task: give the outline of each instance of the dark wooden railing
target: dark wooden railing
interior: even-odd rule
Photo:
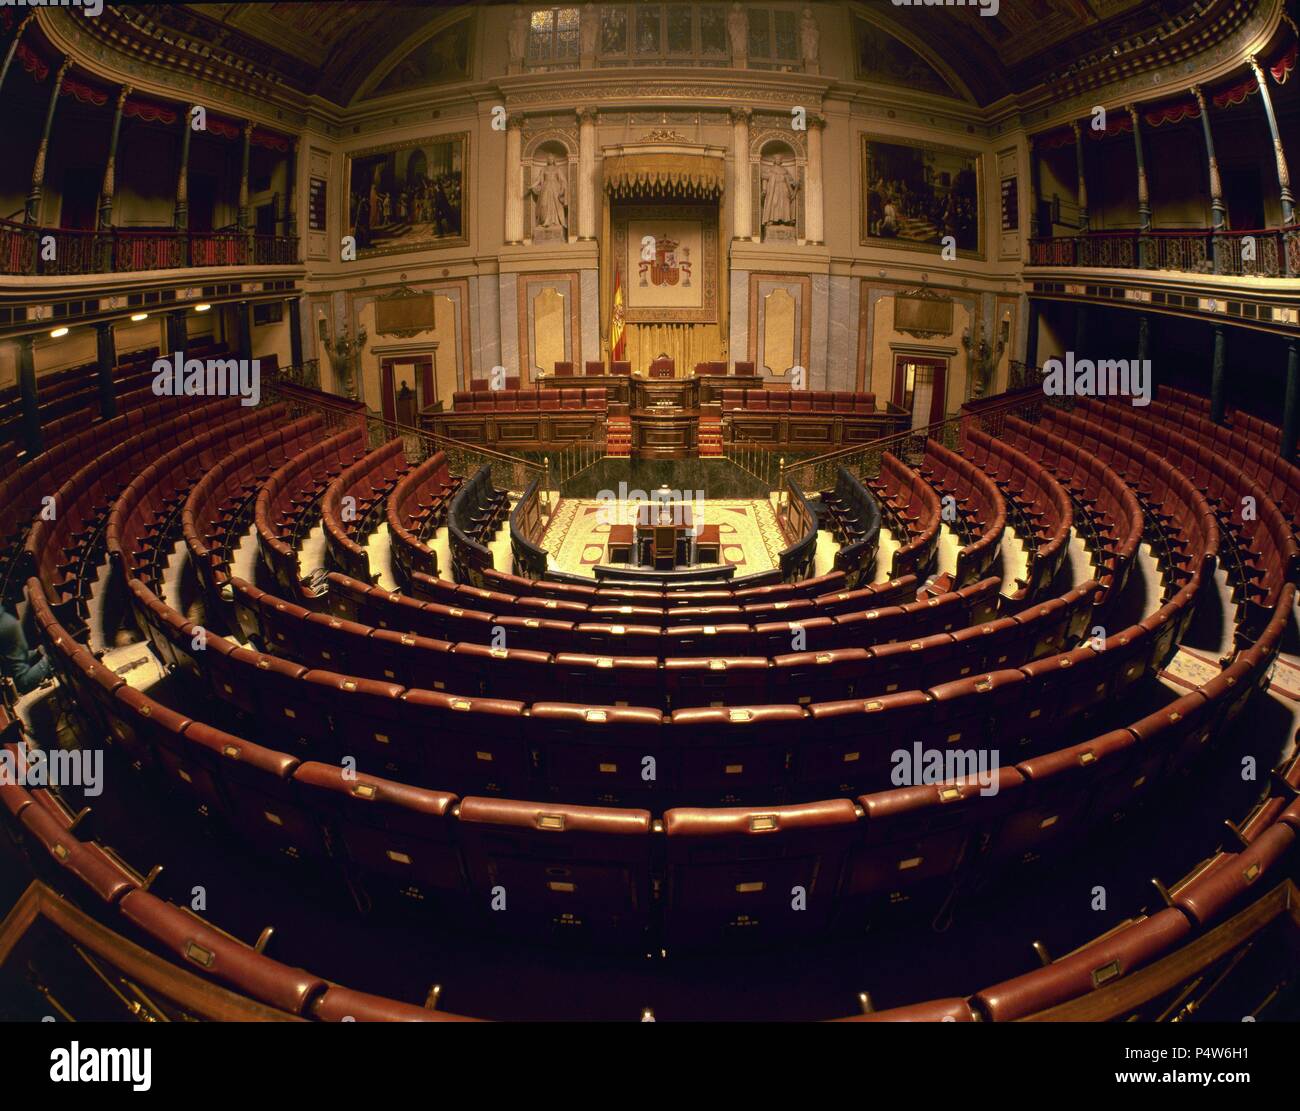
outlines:
[[[258,265],[292,265],[298,261],[298,238],[289,236],[257,235],[230,231],[190,232],[168,229],[137,229],[115,228],[99,231],[41,227],[0,219],[0,273],[11,275],[64,275],[127,272],[194,267]]]
[[[1153,230],[1143,233],[1136,229],[1090,232],[1072,236],[1038,237],[1030,240],[1029,266],[1167,270],[1189,273],[1214,273],[1231,276],[1300,277],[1300,224],[1281,228],[1225,231],[1206,229]]]

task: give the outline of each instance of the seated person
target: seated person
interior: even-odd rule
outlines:
[[[34,651],[29,650],[21,622],[6,608],[0,605],[0,673],[12,678],[19,694],[25,694],[33,690],[52,676],[52,665],[39,649]]]

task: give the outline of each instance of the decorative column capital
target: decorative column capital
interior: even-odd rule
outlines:
[[[507,126],[507,130],[521,130],[524,124],[525,118],[523,114],[518,112],[514,112],[509,114],[506,119]]]
[[[1258,56],[1254,54],[1249,54],[1246,59],[1248,64],[1252,70],[1259,84],[1265,85],[1265,78],[1263,70],[1259,62]]]
[[[742,122],[748,125],[752,117],[753,113],[752,109],[748,107],[733,107],[729,109],[729,114],[733,125]]]
[[[58,69],[54,88],[56,92],[61,89],[62,83],[65,76],[72,63],[72,59],[65,56]]]
[[[1081,128],[1079,120],[1071,120],[1070,125],[1077,143],[1081,138]]]
[[[827,120],[825,116],[818,114],[807,116],[806,121],[807,127],[810,132],[814,130],[823,130],[827,124]]]
[[[1138,107],[1134,104],[1130,104],[1123,106],[1130,116],[1136,131],[1140,124],[1140,115]]]
[[[245,142],[251,141],[251,136],[255,126],[252,120],[245,120],[242,132]]]
[[[1203,91],[1200,85],[1193,85],[1190,90],[1192,93],[1202,114],[1208,113],[1207,101],[1206,103]]]
[[[576,110],[576,116],[579,124],[594,124],[597,120],[598,113],[596,108],[585,106]]]

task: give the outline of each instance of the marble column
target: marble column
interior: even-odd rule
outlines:
[[[733,126],[733,191],[734,239],[750,239],[752,235],[752,209],[750,156],[749,151],[751,110],[747,108],[732,108],[730,113]]]
[[[808,243],[818,245],[824,244],[824,211],[822,131],[826,122],[823,116],[808,117],[807,141],[808,145],[807,174],[805,193],[805,238]]]
[[[23,445],[30,458],[40,454],[44,448],[38,406],[37,384],[34,362],[34,336],[26,335],[18,338],[18,364],[17,368],[20,396]]]
[[[597,198],[596,179],[596,112],[589,108],[582,108],[577,111],[579,126],[578,201],[578,237],[580,241],[593,241],[596,237],[596,202]]]
[[[1192,90],[1200,111],[1207,159],[1212,216],[1212,227],[1215,232],[1221,232],[1226,229],[1226,207],[1223,199],[1221,178],[1215,150],[1207,101],[1200,86],[1193,86]],[[1222,273],[1221,236],[1215,235],[1212,239],[1212,255],[1213,273]]]
[[[1077,201],[1079,217],[1079,232],[1084,233],[1089,231],[1088,203],[1083,140],[1082,131],[1078,121],[1072,121],[1071,125],[1075,136],[1077,179]]]
[[[1279,447],[1279,455],[1289,461],[1294,460],[1297,437],[1300,433],[1300,341],[1289,339],[1287,347],[1287,362],[1285,382],[1285,395],[1282,432],[1282,441]]]
[[[521,154],[522,148],[522,116],[512,114],[507,120],[505,167],[504,173],[505,189],[505,242],[515,246],[523,242],[524,210],[523,206]]]
[[[30,189],[26,200],[25,223],[31,224],[36,222],[42,191],[49,144],[52,131],[53,122],[63,80],[70,65],[70,59],[65,58],[59,68],[53,82],[43,131],[34,163]]]
[[[1217,324],[1213,330],[1214,341],[1213,350],[1211,391],[1211,420],[1217,424],[1223,424],[1226,406],[1226,384],[1225,379],[1226,357],[1226,332],[1223,326]]]
[[[111,129],[108,156],[102,185],[98,218],[98,226],[101,231],[112,227],[112,213],[115,185],[115,161],[125,100],[131,93],[131,86],[124,86],[119,90],[113,122]]]
[[[96,323],[97,379],[101,416],[106,420],[113,418],[117,411],[113,372],[116,361],[115,342],[112,323],[106,321]]]

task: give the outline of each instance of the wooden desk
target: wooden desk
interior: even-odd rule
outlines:
[[[698,406],[698,387],[694,379],[643,379],[633,378],[631,392],[631,408],[644,410],[670,408],[681,410],[695,410]]]
[[[632,456],[639,458],[677,459],[692,457],[697,452],[699,415],[695,410],[681,410],[670,407],[656,409],[632,409],[629,414],[632,426]]]
[[[691,562],[693,542],[693,517],[692,506],[687,502],[667,504],[644,504],[638,507],[636,524],[637,550],[640,561],[652,563],[654,534],[657,528],[672,527],[674,534],[674,568]]]
[[[759,375],[699,375],[694,379],[698,386],[698,400],[701,405],[712,403],[720,403],[722,389],[763,389],[766,381]]]

